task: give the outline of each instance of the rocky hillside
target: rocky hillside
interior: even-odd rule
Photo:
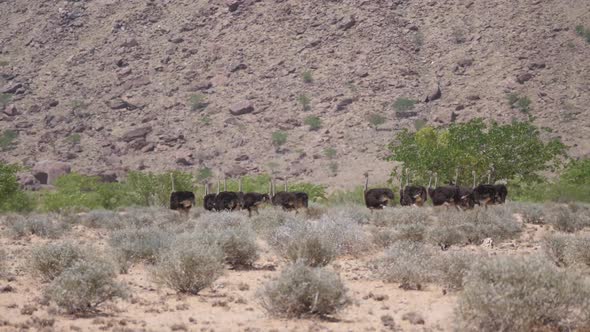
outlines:
[[[335,187],[348,187],[362,183],[362,173],[371,169],[375,183],[384,181],[392,166],[381,159],[388,154],[385,146],[398,130],[427,124],[440,125],[481,117],[505,122],[534,115],[536,124],[547,128],[547,137],[561,137],[575,157],[590,155],[590,43],[576,34],[575,25],[590,27],[590,8],[586,0],[497,0],[483,1],[461,0],[321,0],[313,1],[291,0],[106,0],[34,1],[0,0],[0,129],[4,134],[19,133],[0,158],[33,166],[43,160],[67,162],[76,171],[89,174],[116,173],[120,176],[130,169],[158,170],[212,168],[216,173],[234,175],[272,171],[298,179],[316,181]],[[271,134],[279,129],[287,133],[287,142],[277,150],[272,144]],[[311,131],[305,120],[312,115],[320,118],[321,128]],[[375,129],[368,119],[378,120],[382,115],[384,122]],[[336,150],[332,160],[326,154],[327,148]],[[509,106],[509,96],[513,97],[514,107]]]

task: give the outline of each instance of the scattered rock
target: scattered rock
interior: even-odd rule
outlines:
[[[463,58],[457,61],[457,65],[458,65],[462,67],[468,67],[472,65],[474,60],[473,58]]]
[[[1,93],[10,94],[15,94],[18,90],[22,88],[24,86],[20,83],[12,83],[7,85],[2,88]]]
[[[10,286],[12,285],[7,285],[5,286],[1,286],[0,289],[0,293],[10,293],[15,291],[14,287]]]
[[[232,12],[233,12],[239,9],[239,7],[242,3],[242,0],[226,0],[226,6],[227,6],[229,11]]]
[[[133,129],[125,133],[121,138],[124,142],[130,142],[139,138],[144,138],[152,131],[152,127],[150,126],[145,126],[147,127],[142,127]]]
[[[531,79],[533,76],[531,73],[527,72],[522,72],[518,74],[517,73],[516,80],[519,84],[523,84]]]
[[[429,91],[427,95],[424,100],[425,102],[429,102],[434,101],[441,98],[442,94],[440,89],[440,85],[437,83],[429,88]]]
[[[194,92],[206,90],[210,89],[213,86],[211,81],[205,80],[204,81],[200,81],[192,84],[188,89],[189,92]]]
[[[466,96],[466,99],[472,101],[480,100],[480,96],[477,94],[470,94]]]
[[[249,160],[249,156],[244,154],[242,155],[241,155],[235,158],[235,161],[244,161]]]
[[[345,31],[351,28],[356,24],[356,20],[354,16],[352,14],[349,18],[344,21],[338,28]]]
[[[250,113],[252,113],[254,110],[253,104],[249,101],[240,101],[240,102],[233,104],[230,108],[230,113],[235,116],[242,115]]]
[[[380,318],[381,320],[383,325],[387,328],[393,330],[395,329],[395,323],[394,318],[390,315],[384,315]]]
[[[39,180],[35,178],[32,174],[26,173],[28,174],[19,174],[18,177],[18,181],[20,185],[21,189],[25,190],[36,191],[40,189],[41,189],[41,184]]]
[[[243,63],[234,63],[229,66],[230,73],[231,71],[232,73],[237,71],[242,70],[247,68],[247,65]]]
[[[245,168],[239,165],[233,165],[229,170],[225,171],[225,176],[232,178],[232,177],[236,177],[243,176],[248,174],[248,170]]]
[[[174,36],[169,39],[169,42],[176,44],[180,44],[180,43],[184,42],[184,39],[180,36]]]
[[[353,103],[353,98],[346,98],[342,100],[337,104],[336,109],[337,112],[346,109],[347,106]]]
[[[138,106],[131,104],[128,102],[120,98],[114,98],[106,102],[107,106],[113,110],[122,110],[120,109],[134,110],[138,108]]]
[[[13,104],[11,104],[4,108],[3,113],[7,115],[8,116],[15,116],[19,114],[17,109],[15,105]]]
[[[56,179],[61,176],[70,173],[71,167],[69,164],[62,162],[48,160],[44,160],[37,163],[32,169],[33,175],[41,184],[45,185],[49,184],[53,184]]]
[[[407,313],[402,316],[402,320],[405,320],[410,322],[411,324],[416,325],[424,325],[425,323],[424,319],[423,318],[420,314],[414,312],[411,312]]]
[[[493,248],[493,239],[491,238],[487,238],[482,241],[481,247],[488,248]]]

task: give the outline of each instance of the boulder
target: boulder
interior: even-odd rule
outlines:
[[[232,12],[236,11],[242,3],[242,0],[226,0],[226,6],[227,6],[229,11]]]
[[[19,174],[18,177],[18,181],[20,185],[21,189],[26,190],[36,191],[40,189],[41,189],[41,184],[39,180],[35,178],[32,174],[27,173],[25,174]]]
[[[336,110],[337,112],[346,109],[346,107],[353,103],[353,98],[346,98],[337,103]]]
[[[435,84],[431,86],[428,91],[429,91],[424,99],[425,102],[430,102],[441,98],[442,94],[441,89],[440,91],[440,86],[439,84]]]
[[[33,175],[39,182],[39,183],[44,185],[49,184],[53,184],[57,178],[63,175],[67,174],[71,172],[71,166],[67,163],[57,161],[45,160],[37,163],[32,169]]]
[[[12,83],[3,87],[2,90],[0,90],[1,93],[10,94],[15,94],[18,90],[22,88],[24,86],[20,83]]]
[[[244,100],[234,104],[230,107],[230,113],[233,115],[237,116],[251,113],[254,111],[254,107],[252,103],[249,101]]]
[[[150,126],[145,126],[147,127],[142,127],[133,129],[125,133],[121,138],[124,142],[130,142],[137,139],[141,138],[145,139],[146,136],[152,131],[152,127]]]
[[[516,80],[519,84],[523,84],[528,81],[533,77],[531,73],[527,72],[522,72],[518,74],[517,73]]]
[[[2,112],[8,116],[14,116],[18,115],[18,111],[15,105],[13,104],[6,106],[5,108]]]

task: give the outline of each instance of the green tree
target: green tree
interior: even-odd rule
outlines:
[[[21,190],[17,178],[17,173],[20,169],[18,165],[7,164],[0,162],[0,211],[12,211],[23,212],[32,210],[34,206],[34,201],[28,194]]]
[[[456,167],[460,170],[459,179],[461,183],[471,183],[471,171],[475,171],[478,175],[482,176],[493,166],[495,171],[494,179],[520,179],[526,182],[540,180],[539,172],[557,169],[566,153],[566,147],[558,140],[553,140],[546,143],[540,139],[540,130],[529,122],[514,122],[510,124],[500,124],[494,123],[488,126],[480,119],[476,119],[469,122],[460,124],[452,124],[448,128],[438,129],[427,126],[416,132],[403,131],[398,134],[395,140],[388,145],[391,152],[390,160],[400,162],[402,168],[395,169],[391,176],[399,176],[401,169],[409,167],[420,180],[427,180],[430,171],[437,172],[441,183],[450,181],[454,176]]]
[[[565,183],[575,185],[590,185],[590,159],[583,159],[579,160],[572,160],[567,166],[564,170],[561,175],[560,180]]]

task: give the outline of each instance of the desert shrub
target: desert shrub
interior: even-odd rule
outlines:
[[[377,211],[371,215],[370,223],[379,226],[395,226],[405,224],[405,225],[412,224],[425,224],[429,222],[432,210],[424,208],[418,209],[410,207],[401,207],[403,208],[387,209]]]
[[[322,124],[321,125],[321,120],[319,117],[315,116],[309,116],[305,118],[304,123],[310,127],[308,128],[312,131],[314,131],[320,129]]]
[[[85,260],[76,260],[73,265],[65,270],[59,276],[54,279],[44,292],[46,298],[50,301],[54,302],[69,313],[76,313],[92,311],[104,302],[112,300],[116,298],[123,298],[127,297],[127,292],[125,287],[115,281],[116,273],[114,267],[102,258],[88,258]]]
[[[396,227],[397,233],[395,237],[396,240],[415,241],[423,241],[425,237],[426,231],[426,226],[422,224],[401,224]]]
[[[7,253],[4,249],[0,249],[0,279],[3,278],[5,278],[8,274],[7,257]]]
[[[586,28],[582,25],[577,25],[575,28],[575,33],[582,37],[589,43],[590,43],[590,28]]]
[[[255,214],[250,218],[250,222],[257,233],[261,235],[265,238],[271,236],[275,229],[286,224],[290,222],[294,222],[301,221],[302,217],[285,211],[279,208],[271,207],[272,208],[261,209],[259,214]]]
[[[372,113],[367,116],[367,120],[371,126],[375,129],[379,128],[378,127],[386,122],[386,118],[383,116],[377,113]]]
[[[25,236],[34,235],[46,238],[57,238],[61,236],[71,228],[69,223],[61,216],[56,214],[34,214],[30,215],[11,215],[6,217],[5,221],[8,231],[13,237],[18,238]]]
[[[336,149],[332,147],[329,147],[324,149],[324,155],[329,159],[333,159],[335,158],[337,154],[337,150]]]
[[[127,208],[120,211],[119,216],[120,222],[115,223],[113,226],[123,225],[125,227],[135,227],[139,228],[157,226],[163,228],[168,228],[172,226],[181,224],[183,220],[178,213],[172,210],[165,208],[152,206],[154,207],[132,208]]]
[[[311,71],[306,71],[302,73],[302,78],[305,83],[312,83],[313,81],[313,75]]]
[[[244,215],[228,212],[211,214],[204,214],[197,220],[195,230],[201,237],[208,237],[207,242],[216,244],[222,249],[224,256],[226,262],[234,267],[250,267],[259,257],[259,249],[256,240],[256,234],[248,220]]]
[[[194,94],[190,96],[189,101],[191,111],[195,112],[204,110],[208,105],[208,102],[206,101],[206,97],[204,94],[198,93],[199,94]]]
[[[397,236],[398,234],[394,228],[390,227],[384,227],[370,226],[369,231],[372,237],[372,241],[377,247],[382,248],[386,248],[390,246],[397,241]]]
[[[400,96],[393,104],[393,106],[397,113],[398,112],[404,112],[412,110],[415,108],[416,100],[414,100],[406,98],[401,98]]]
[[[513,207],[515,213],[521,214],[523,222],[533,224],[544,224],[545,220],[545,206],[541,204],[535,203],[507,203]]]
[[[435,247],[418,242],[410,241],[397,241],[386,250],[384,257],[376,262],[377,273],[387,282],[395,282],[400,283],[402,288],[407,289],[422,289],[422,284],[434,281],[437,274],[435,262],[437,257]]]
[[[555,205],[546,210],[546,222],[552,225],[556,230],[564,232],[576,232],[590,225],[590,208],[576,204],[559,205]]]
[[[122,270],[126,270],[130,264],[142,261],[149,263],[154,263],[160,250],[169,246],[174,236],[172,232],[155,227],[136,228],[132,227],[114,231],[111,235],[109,242],[114,251],[117,260],[121,265]]]
[[[268,241],[270,246],[276,251],[278,255],[291,261],[300,261],[311,266],[324,266],[330,263],[338,255],[338,244],[334,241],[332,237],[326,237],[326,234],[321,231],[318,226],[306,221],[294,221],[286,224],[275,229]]]
[[[366,210],[365,206],[364,197],[364,189],[362,186],[358,186],[353,190],[337,190],[331,193],[327,198],[327,204],[333,206],[357,206]]]
[[[33,274],[45,281],[49,281],[54,279],[60,275],[65,270],[78,261],[86,259],[91,256],[87,250],[79,245],[69,242],[64,242],[62,243],[50,243],[33,248],[31,254],[29,264]]]
[[[590,303],[588,299],[590,292],[588,281],[574,272],[561,270],[549,262],[537,256],[523,258],[519,257],[500,257],[479,261],[472,269],[465,281],[464,291],[460,293],[457,314],[459,321],[459,331],[528,331],[551,330],[572,330],[583,327],[587,328],[590,321]]]
[[[208,244],[199,240],[195,241],[191,236],[184,236],[176,239],[171,246],[160,254],[152,271],[152,275],[156,281],[173,289],[182,293],[197,294],[202,290],[212,284],[218,277],[222,275],[224,266],[224,256],[223,252],[219,246]]]
[[[16,165],[6,164],[0,161],[0,212],[7,211],[25,212],[33,210],[34,202],[30,195],[21,190],[17,177],[17,173],[20,169],[20,167]]]
[[[526,96],[519,96],[519,95],[515,93],[510,93],[507,98],[509,105],[512,109],[517,109],[524,113],[526,113],[530,112],[530,108],[531,102],[530,98]]]
[[[457,290],[462,289],[465,279],[472,267],[480,257],[477,254],[468,252],[458,251],[449,251],[441,254],[441,259],[438,261],[437,266],[440,275],[439,282],[445,287],[452,290]]]
[[[312,268],[300,262],[288,266],[283,270],[278,278],[265,285],[258,293],[261,299],[262,306],[270,313],[275,316],[292,318],[313,315],[323,316],[333,314],[349,303],[348,299],[346,295],[346,290],[339,276],[335,273],[324,268]]]
[[[278,131],[273,132],[271,136],[272,144],[277,150],[281,147],[280,146],[284,145],[287,141],[288,134],[285,132],[280,130]]]
[[[303,94],[302,94],[298,96],[298,102],[302,105],[303,111],[308,111],[311,109],[310,104],[311,100],[310,99],[307,95]]]
[[[590,267],[590,235],[557,234],[556,234],[546,236],[543,240],[543,248],[548,257],[559,266],[571,266]]]
[[[338,255],[358,255],[367,251],[370,247],[370,239],[358,222],[354,218],[343,215],[328,215],[323,216],[314,226],[317,230],[325,239],[325,241],[334,242],[336,245]]]
[[[357,205],[351,204],[343,205],[336,207],[331,207],[327,214],[331,216],[336,219],[349,219],[358,224],[368,224],[372,215],[372,213],[364,206]]]
[[[107,210],[94,210],[87,213],[79,214],[77,218],[80,223],[85,226],[89,228],[93,228],[97,229],[104,228],[113,230],[118,229],[124,228],[125,226],[120,217],[118,213],[113,211]]]
[[[328,210],[326,206],[322,204],[319,204],[314,202],[310,202],[308,205],[307,211],[306,212],[306,216],[311,219],[315,219],[319,218],[328,212]]]
[[[15,148],[17,141],[18,136],[18,132],[11,130],[7,129],[9,130],[4,130],[0,136],[0,151],[7,151]]]

